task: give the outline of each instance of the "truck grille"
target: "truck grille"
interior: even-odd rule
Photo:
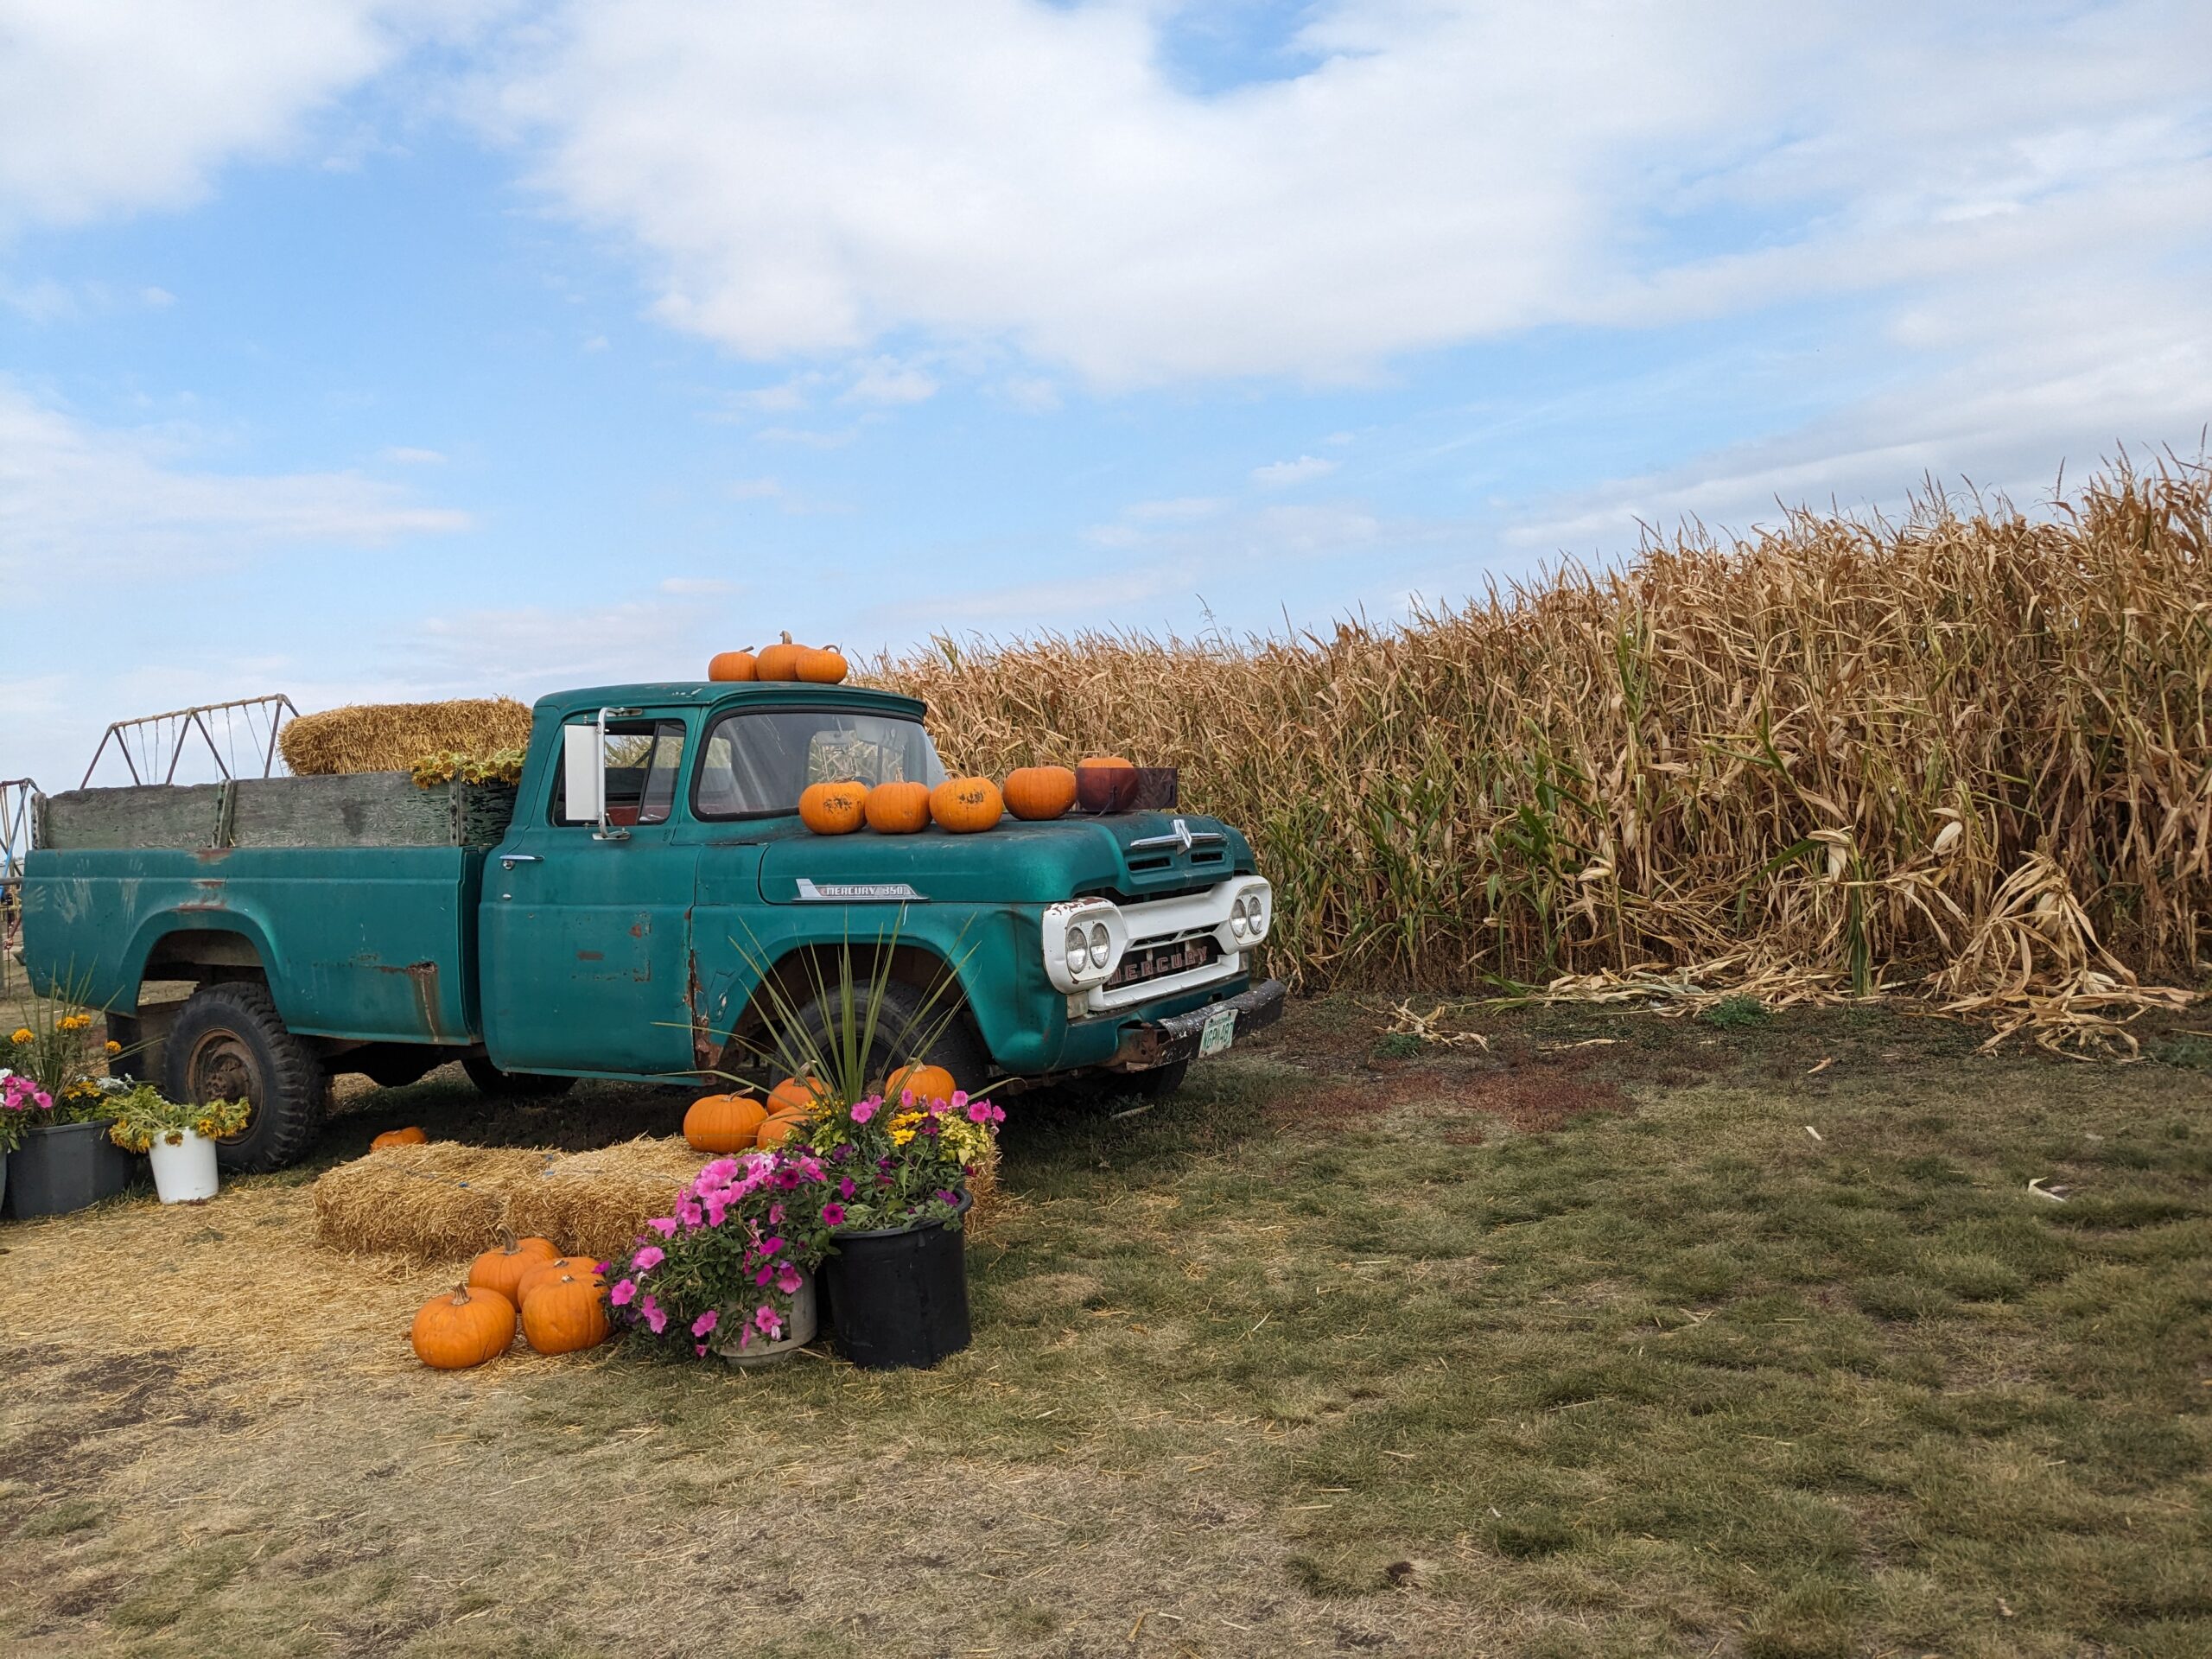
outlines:
[[[1133,947],[1125,955],[1103,988],[1109,991],[1130,985],[1205,967],[1218,960],[1222,953],[1218,944],[1210,936],[1203,935],[1186,938]]]

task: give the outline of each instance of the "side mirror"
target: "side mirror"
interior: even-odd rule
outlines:
[[[563,727],[563,821],[573,823],[594,823],[604,828],[605,802],[604,741],[601,726],[572,723]]]

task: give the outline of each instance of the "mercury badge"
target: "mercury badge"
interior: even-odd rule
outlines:
[[[910,902],[925,901],[923,897],[907,882],[856,883],[817,883],[807,878],[796,878],[798,900],[807,902],[842,903]]]

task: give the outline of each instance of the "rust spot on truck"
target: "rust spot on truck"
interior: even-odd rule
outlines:
[[[228,846],[219,846],[195,849],[194,856],[201,864],[219,863],[229,858],[235,849]]]
[[[579,950],[575,953],[578,960],[584,962],[599,962],[604,960],[604,953],[597,950]]]
[[[723,1046],[715,1043],[703,1003],[703,991],[696,950],[687,950],[687,977],[684,1001],[689,1016],[696,1069],[702,1072],[717,1067],[723,1057]],[[690,933],[690,912],[686,910],[686,933]]]
[[[378,972],[392,975],[404,975],[408,977],[422,1027],[432,1041],[442,1040],[437,1017],[439,969],[435,961],[425,960],[404,965],[376,964]]]

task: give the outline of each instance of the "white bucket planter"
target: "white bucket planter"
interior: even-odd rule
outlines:
[[[792,1310],[781,1338],[772,1342],[762,1339],[756,1329],[745,1346],[738,1346],[737,1335],[752,1308],[748,1307],[741,1314],[734,1307],[724,1307],[709,1350],[734,1367],[753,1368],[775,1363],[816,1338],[819,1327],[816,1275],[807,1273],[799,1289],[792,1294]]]
[[[219,1179],[215,1142],[185,1128],[180,1144],[170,1144],[166,1135],[156,1135],[148,1151],[160,1202],[166,1204],[197,1202],[213,1198],[218,1192]]]

